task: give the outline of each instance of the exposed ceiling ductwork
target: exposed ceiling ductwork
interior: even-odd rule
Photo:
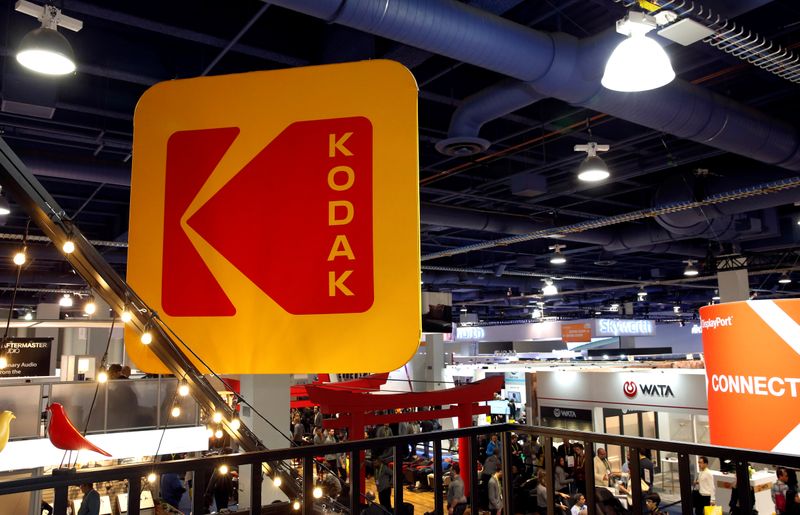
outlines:
[[[564,33],[546,33],[525,27],[458,2],[442,0],[419,1],[397,0],[386,3],[363,0],[279,0],[273,3],[334,23],[338,23],[488,69],[528,83],[535,98],[547,96],[585,107],[679,137],[795,171],[800,170],[800,138],[793,127],[723,96],[678,79],[657,90],[634,93],[620,93],[604,89],[600,83],[606,58],[622,38],[613,28],[592,37],[581,40]]]

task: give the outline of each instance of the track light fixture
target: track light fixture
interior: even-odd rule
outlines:
[[[66,307],[68,308],[73,306],[73,300],[71,295],[67,293],[65,293],[59,300],[59,305],[62,307]]]
[[[554,250],[550,257],[550,263],[557,265],[565,264],[567,260],[565,256],[561,251],[561,249],[567,246],[560,244],[554,244],[556,245],[548,246],[549,250]]]
[[[595,142],[589,142],[584,145],[575,145],[573,149],[577,152],[586,152],[587,156],[580,164],[578,170],[578,179],[585,182],[598,182],[607,179],[610,175],[607,165],[604,160],[597,155],[598,152],[605,152],[610,150],[610,145],[600,145]]]
[[[628,37],[615,48],[607,62],[601,84],[608,89],[623,92],[635,92],[651,90],[664,86],[676,77],[669,58],[665,50],[654,40],[645,35],[658,26],[654,17],[641,12],[631,11],[622,19],[616,22],[616,31]]]
[[[682,261],[687,265],[683,273],[686,277],[693,277],[699,275],[699,271],[694,265],[695,261],[690,259]]]
[[[542,289],[543,295],[547,296],[558,295],[558,289],[554,283],[553,279],[545,279],[544,281],[545,285]]]
[[[16,56],[17,61],[24,67],[42,74],[58,76],[73,73],[76,69],[74,53],[67,39],[56,30],[60,26],[78,32],[83,26],[81,21],[62,14],[60,9],[52,5],[41,6],[25,0],[18,0],[15,6],[15,10],[37,18],[43,25],[25,35],[20,43]]]

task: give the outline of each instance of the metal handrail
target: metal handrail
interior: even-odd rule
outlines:
[[[38,477],[4,482],[0,482],[0,495],[53,488],[56,490],[56,513],[63,513],[59,508],[66,509],[67,488],[81,483],[128,479],[130,492],[137,493],[129,496],[129,514],[138,515],[138,489],[142,477],[152,472],[160,473],[195,471],[195,486],[201,487],[204,472],[222,465],[258,465],[262,463],[298,459],[302,462],[304,478],[313,478],[313,457],[333,453],[351,453],[350,493],[351,513],[356,513],[363,493],[359,491],[360,452],[378,446],[395,448],[395,459],[399,456],[398,451],[409,444],[423,440],[434,441],[434,464],[442,462],[442,446],[438,443],[445,439],[466,438],[473,442],[470,447],[475,450],[474,437],[497,433],[536,434],[544,447],[546,464],[552,463],[552,443],[556,439],[584,442],[587,450],[586,485],[590,515],[595,513],[594,499],[595,489],[590,448],[592,444],[617,445],[637,450],[646,449],[677,453],[682,507],[685,514],[691,512],[691,500],[690,455],[702,455],[732,459],[737,465],[737,481],[748,482],[748,463],[762,463],[800,469],[800,457],[768,452],[662,440],[514,424],[499,424],[376,439],[350,441],[323,445],[296,447],[173,461],[81,470],[73,474]],[[263,477],[255,472],[251,477],[251,506],[260,506],[260,485]],[[633,480],[633,513],[641,513],[642,492],[639,482]],[[503,445],[503,462],[510,473],[511,453],[510,445]],[[402,504],[402,483],[395,478],[395,506]],[[303,481],[304,499],[312,499],[313,481]],[[554,467],[545,467],[551,479],[547,483],[550,499],[554,498],[552,475]],[[639,460],[631,460],[631,477],[639,476]],[[442,477],[441,466],[433,468],[436,484],[441,485]],[[474,503],[477,495],[475,480],[470,483],[470,494]],[[511,513],[512,495],[505,495],[506,513]],[[313,503],[304,503],[303,513],[311,515],[314,508]],[[194,495],[195,509],[199,510],[202,496]],[[750,496],[749,489],[740,489],[740,496]],[[750,499],[740,499],[741,505],[745,505]]]

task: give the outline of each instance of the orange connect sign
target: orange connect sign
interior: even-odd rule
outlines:
[[[183,340],[218,373],[295,373],[337,371],[389,370],[404,364],[415,352],[420,332],[418,176],[416,83],[408,70],[390,60],[171,81],[159,84],[144,93],[135,112],[128,280],[136,291]],[[138,367],[149,372],[167,372],[147,347],[130,343],[127,347]]]
[[[577,343],[590,342],[592,337],[592,328],[590,323],[578,323],[574,324],[561,324],[562,341],[565,343]]]
[[[800,299],[783,300],[759,300],[729,303],[703,307],[700,311],[703,343],[706,365],[710,435],[712,444],[794,454],[800,454],[800,325]]]

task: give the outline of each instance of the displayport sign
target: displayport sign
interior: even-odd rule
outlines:
[[[700,313],[707,379],[710,438],[712,444],[800,455],[800,326],[800,299],[756,300],[713,305],[701,308]]]
[[[170,81],[156,85],[145,93],[135,111],[128,280],[136,291],[183,340],[218,373],[304,373],[326,371],[361,372],[367,362],[371,371],[387,371],[402,365],[415,353],[420,333],[417,90],[412,74],[396,62],[376,61]],[[126,346],[138,367],[149,372],[167,372],[148,347],[134,344]],[[129,330],[125,338],[135,343],[139,338]]]

